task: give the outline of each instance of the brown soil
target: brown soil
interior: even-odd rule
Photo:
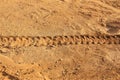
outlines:
[[[120,80],[120,14],[120,0],[1,0],[0,3],[0,80]],[[40,35],[42,37],[42,43]]]

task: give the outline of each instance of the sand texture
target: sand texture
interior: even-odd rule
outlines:
[[[120,0],[0,0],[0,80],[120,80]]]

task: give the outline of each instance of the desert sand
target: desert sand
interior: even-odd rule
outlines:
[[[0,80],[120,80],[120,0],[0,0]],[[65,37],[65,45],[59,45],[64,43],[58,42],[53,45],[44,44],[44,39],[41,46],[36,44],[32,45],[28,44],[27,43],[32,41],[36,36],[41,36],[45,39],[47,38],[51,39],[51,37],[60,36]],[[72,35],[86,35],[98,36],[98,38],[93,37],[85,41],[81,44],[76,44],[76,39],[74,42],[73,38],[67,38]],[[107,40],[103,38],[99,39],[99,35],[111,35],[109,41],[113,43],[108,43],[108,36],[107,36]],[[16,44],[11,45],[10,39],[17,40]],[[26,42],[26,38],[28,41],[25,43],[20,41],[21,39]],[[87,44],[92,40],[93,41],[91,44]],[[117,35],[117,37],[113,36]],[[29,38],[31,41],[27,39]],[[51,40],[54,41],[54,39]],[[40,38],[42,37],[37,37]]]

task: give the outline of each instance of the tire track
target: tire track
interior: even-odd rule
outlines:
[[[33,46],[39,47],[40,46],[51,46],[66,45],[81,44],[87,44],[85,45],[92,44],[120,44],[120,35],[98,35],[94,36],[90,35],[76,35],[62,36],[58,35],[56,36],[52,36],[54,37],[48,36],[0,36],[0,47],[16,48],[22,47]]]

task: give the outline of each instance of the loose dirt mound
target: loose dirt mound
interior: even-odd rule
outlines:
[[[0,80],[120,80],[120,19],[119,15],[120,13],[120,0],[2,0],[0,3]]]

